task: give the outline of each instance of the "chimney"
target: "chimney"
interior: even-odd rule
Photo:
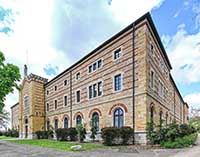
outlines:
[[[28,72],[28,69],[26,63],[24,66],[24,77],[26,77]]]

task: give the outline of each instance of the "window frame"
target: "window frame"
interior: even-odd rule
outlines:
[[[120,107],[119,107],[115,108],[115,110],[113,112],[113,127],[120,128],[124,126],[125,126],[125,113],[123,109]],[[118,110],[118,112],[121,111],[122,111],[122,115],[118,114],[117,115],[115,114]],[[121,121],[119,120],[122,120],[122,125],[120,125]],[[117,120],[118,120],[116,123],[116,117],[118,117]]]
[[[121,47],[117,47],[117,48],[113,50],[112,55],[113,53],[113,58],[112,56],[113,60],[113,61],[117,61],[118,60],[122,57],[123,53],[123,46],[119,46]],[[115,58],[115,54],[117,50],[118,50],[121,49],[120,54],[119,52],[119,57],[117,58]]]
[[[66,117],[64,117],[63,122],[63,128],[69,128],[69,119]],[[65,127],[65,121],[67,118],[67,127]]]
[[[58,99],[54,99],[54,110],[57,110],[58,108]],[[55,102],[57,102],[56,107],[55,106]]]
[[[64,95],[63,98],[63,107],[66,107],[68,104],[68,95]],[[65,103],[65,96],[67,98],[66,101],[66,106]]]
[[[114,93],[119,92],[123,90],[123,73],[121,72],[117,73],[113,76],[113,91]],[[115,81],[115,77],[119,75],[121,75],[121,82],[120,87],[122,87],[118,90],[115,90],[115,85],[116,85]]]
[[[78,105],[81,101],[81,90],[79,89],[77,89],[75,95],[75,101]],[[78,91],[80,95],[79,96],[79,101],[77,101],[77,93]]]

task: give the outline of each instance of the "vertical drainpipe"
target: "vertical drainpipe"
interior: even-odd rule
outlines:
[[[175,121],[175,87],[174,89],[174,123]]]
[[[133,48],[132,57],[133,61],[132,62],[133,67],[132,68],[132,103],[133,107],[132,105],[133,109],[133,117],[132,121],[133,125],[133,133],[134,131],[133,140],[133,145],[135,142],[135,68],[134,70],[135,66],[134,67],[135,63],[135,55],[134,51],[135,53],[134,48],[135,48],[134,46],[134,42],[135,36],[134,38],[135,30],[135,23],[133,23],[132,38],[132,50]]]
[[[46,124],[46,95],[45,84],[43,85],[44,91],[44,131],[47,129]]]
[[[72,71],[70,71],[70,127],[72,127]]]

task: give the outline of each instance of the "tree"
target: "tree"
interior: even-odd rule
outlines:
[[[96,122],[98,117],[97,116],[93,116],[91,120],[91,133],[90,138],[94,140],[93,141],[95,140],[97,133],[97,128],[95,124],[95,122]]]
[[[86,136],[86,130],[83,126],[82,124],[78,124],[76,127],[77,132],[78,134],[78,138],[79,142],[83,142],[86,137],[85,134]]]
[[[3,113],[3,108],[5,105],[4,103],[6,95],[13,92],[14,90],[14,88],[19,89],[17,82],[20,81],[21,75],[18,67],[12,64],[8,63],[3,63],[5,62],[5,58],[2,52],[0,52],[0,113]]]
[[[4,111],[3,110],[1,114],[0,112],[0,128],[2,128],[3,127],[6,131],[7,129],[8,121],[10,120],[9,116],[10,118],[10,114],[8,112]]]

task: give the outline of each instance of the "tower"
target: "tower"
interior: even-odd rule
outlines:
[[[19,93],[19,110],[20,114],[19,121],[20,128],[19,129],[20,138],[27,138],[31,139],[35,138],[35,132],[37,131],[44,130],[45,128],[45,112],[44,97],[45,99],[44,85],[47,81],[47,79],[31,73],[32,74],[27,75],[27,67],[25,64],[24,69],[24,79],[21,85],[21,89]]]

